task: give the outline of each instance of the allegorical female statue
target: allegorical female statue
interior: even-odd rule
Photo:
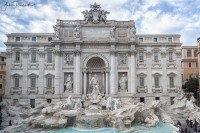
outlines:
[[[73,91],[73,87],[72,86],[73,84],[71,75],[68,75],[66,79],[64,84],[65,86],[65,88],[64,92],[67,91]]]
[[[126,74],[123,74],[119,81],[120,90],[126,90],[127,88],[127,82],[128,80],[126,76],[124,75]]]

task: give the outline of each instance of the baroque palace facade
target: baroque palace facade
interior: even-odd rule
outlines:
[[[5,99],[15,102],[22,101],[29,102],[33,108],[38,102],[45,101],[49,102],[61,99],[66,99],[70,94],[74,97],[80,97],[85,96],[91,92],[91,80],[95,77],[99,90],[102,95],[125,98],[133,98],[137,101],[144,102],[150,100],[166,100],[169,105],[173,98],[177,96],[178,91],[181,87],[181,50],[180,35],[174,34],[136,34],[135,24],[133,20],[127,21],[106,20],[106,15],[110,13],[101,9],[100,6],[95,3],[89,11],[83,11],[85,20],[58,20],[54,28],[55,33],[12,33],[7,35],[8,39],[5,43],[7,47],[6,82]]]

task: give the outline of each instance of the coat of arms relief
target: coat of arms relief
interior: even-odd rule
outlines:
[[[90,5],[90,9],[91,8],[88,12],[88,10],[86,10],[82,12],[84,15],[84,16],[86,23],[91,22],[95,24],[100,23],[98,22],[102,22],[106,23],[106,18],[108,17],[105,15],[110,13],[104,10],[101,10],[101,6],[97,4],[96,5],[96,1],[93,5]]]

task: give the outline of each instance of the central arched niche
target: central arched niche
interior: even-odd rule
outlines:
[[[104,60],[99,57],[91,57],[93,58],[89,59],[86,65],[87,68],[105,68],[106,67],[105,64]]]
[[[106,69],[106,65],[105,61],[100,57],[96,56],[95,57],[91,57],[87,62],[85,66],[87,71],[86,76],[86,82],[87,90],[86,88],[87,93],[91,93],[93,88],[92,87],[90,84],[90,82],[92,78],[92,76],[93,78],[95,74],[97,79],[98,79],[99,87],[99,91],[103,94],[105,91],[105,83],[109,81],[106,81],[106,77],[105,73]]]

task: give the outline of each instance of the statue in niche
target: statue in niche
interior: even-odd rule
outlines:
[[[120,54],[119,57],[119,65],[122,65],[127,64],[127,55],[125,54]]]
[[[116,27],[115,26],[111,28],[110,33],[110,38],[115,38],[115,31]]]
[[[122,74],[121,79],[120,77],[119,84],[120,90],[127,90],[127,82],[128,80],[126,76],[124,75],[126,74]]]
[[[73,65],[73,56],[69,54],[65,54],[64,61],[65,59],[65,64],[69,65]]]
[[[79,25],[77,25],[74,30],[74,35],[75,39],[80,39],[80,29]]]
[[[102,97],[100,92],[99,89],[99,81],[96,74],[93,74],[95,75],[91,78],[90,83],[91,88],[92,86],[92,93],[89,94],[89,98],[92,103],[98,103]]]
[[[64,87],[64,92],[69,91],[67,92],[72,92],[73,90],[73,83],[71,75],[69,74],[66,79],[64,84],[65,88]]]

